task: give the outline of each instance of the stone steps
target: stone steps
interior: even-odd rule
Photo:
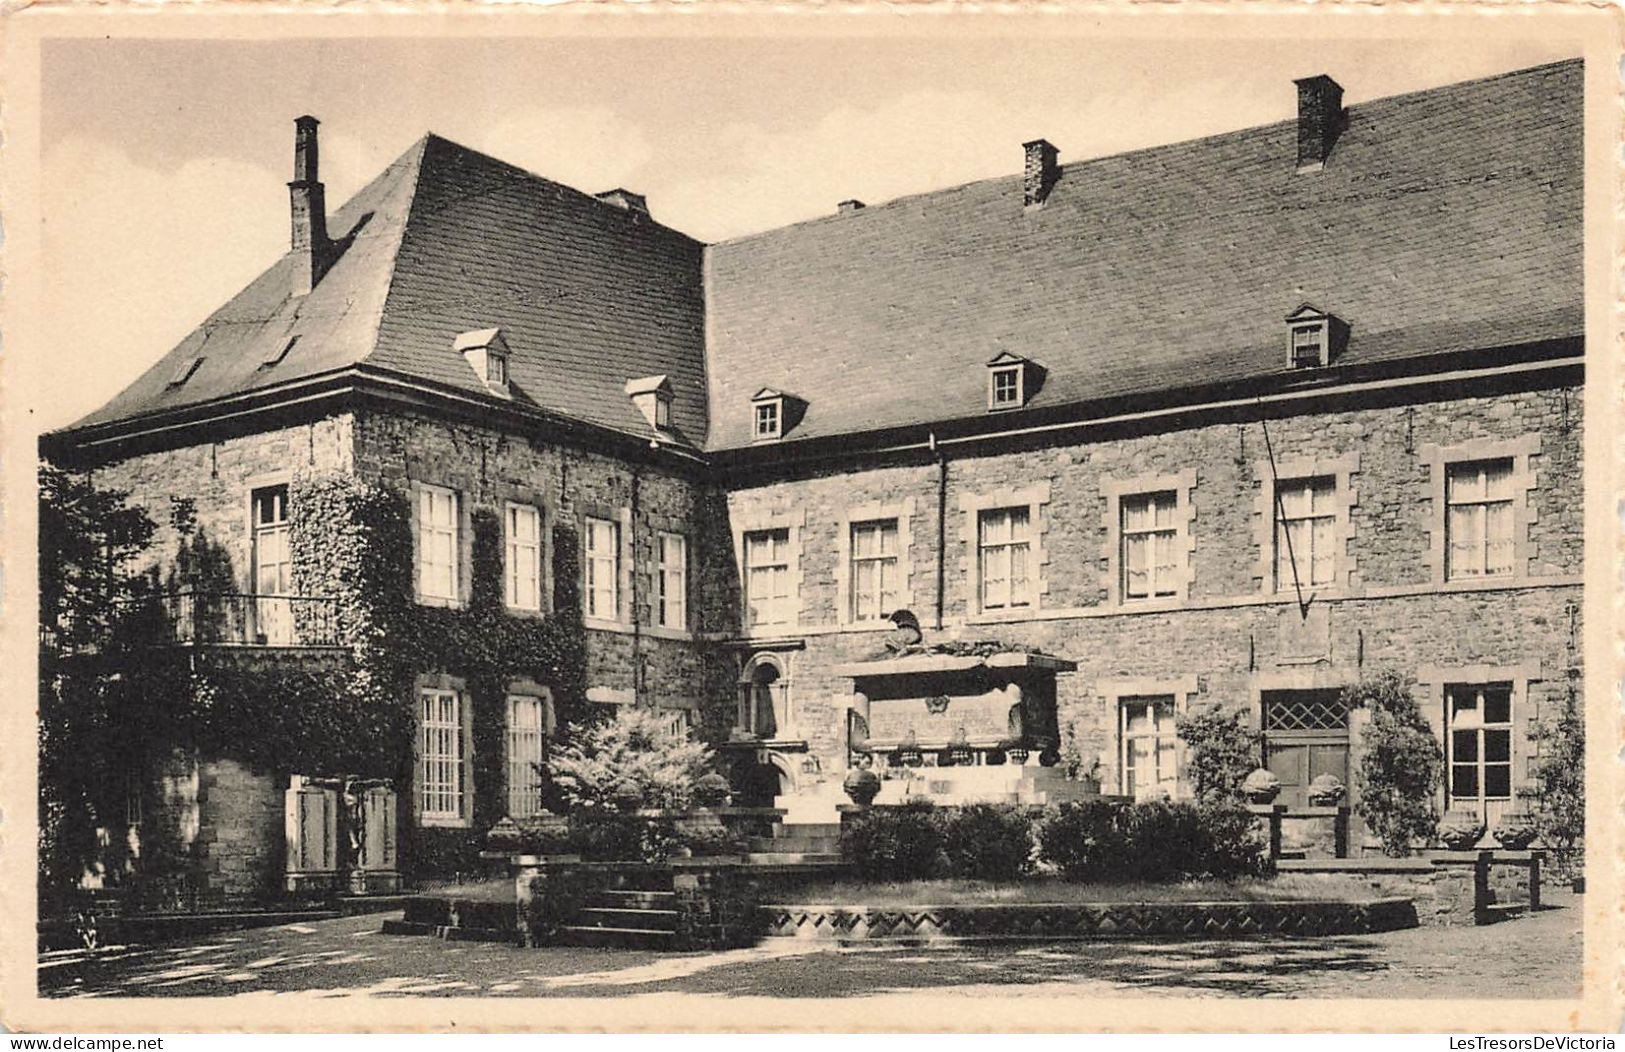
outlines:
[[[675,910],[589,906],[579,911],[575,919],[578,927],[604,928],[615,930],[652,930],[675,932],[679,913]]]
[[[560,943],[571,946],[625,949],[667,949],[675,939],[675,932],[669,930],[636,928],[571,925],[560,929]]]
[[[792,836],[752,837],[748,838],[748,850],[753,853],[790,854],[839,854],[840,842],[838,836]]]
[[[645,909],[662,911],[671,909],[676,901],[675,891],[656,891],[617,889],[610,889],[597,892],[591,897],[591,905],[600,907],[614,909]]]

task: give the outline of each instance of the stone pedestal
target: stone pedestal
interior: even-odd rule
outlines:
[[[284,795],[286,854],[284,889],[292,894],[329,893],[337,887],[339,862],[339,806],[337,790],[315,785],[302,776],[293,776]]]

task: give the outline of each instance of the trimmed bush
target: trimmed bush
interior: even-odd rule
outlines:
[[[951,876],[984,880],[1014,880],[1032,867],[1034,843],[1031,818],[1027,810],[1010,805],[977,804],[952,809],[946,813],[943,832],[943,848]]]
[[[922,879],[936,876],[945,869],[943,821],[931,804],[920,802],[872,809],[843,826],[841,841],[842,856],[863,880],[880,881]]]
[[[1038,827],[1040,858],[1056,866],[1066,878],[1078,881],[1099,881],[1121,876],[1127,865],[1127,845],[1119,826],[1120,805],[1101,800],[1063,803],[1046,812]]]
[[[587,861],[604,861],[662,862],[668,859],[679,840],[673,820],[663,817],[649,817],[633,814],[579,812],[571,818],[571,837],[578,853]]]
[[[1104,801],[1063,804],[1047,815],[1039,827],[1041,858],[1055,865],[1067,879],[1089,882],[1122,881],[1168,881],[1203,876],[1226,878],[1265,873],[1269,865],[1264,843],[1249,813],[1237,806],[1151,801],[1124,806]]]

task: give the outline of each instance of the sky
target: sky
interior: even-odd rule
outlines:
[[[1347,104],[1573,57],[1579,47],[1547,38],[1487,40],[1468,49],[1429,40],[1101,40],[1053,35],[703,38],[683,37],[320,39],[253,41],[86,39],[48,41],[42,54],[41,159],[46,321],[77,382],[34,408],[40,428],[62,427],[104,403],[286,250],[294,117],[307,112],[321,118],[321,173],[332,210],[428,130],[590,193],[622,185],[647,196],[654,218],[704,241],[721,240],[822,215],[849,197],[872,202],[1020,171],[1023,141],[1043,136],[1059,146],[1062,163],[1291,118],[1295,108],[1294,78],[1326,72],[1343,85]]]

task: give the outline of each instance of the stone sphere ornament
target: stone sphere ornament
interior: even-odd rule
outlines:
[[[1334,807],[1341,803],[1347,790],[1341,779],[1331,774],[1322,774],[1313,779],[1307,788],[1307,800],[1310,806],[1323,807]]]
[[[1256,768],[1244,780],[1241,787],[1244,795],[1250,804],[1267,805],[1273,803],[1281,791],[1280,779],[1272,772],[1265,768]]]
[[[843,782],[843,789],[848,797],[859,806],[865,807],[870,806],[882,787],[881,778],[872,769],[860,768],[850,771]]]
[[[1483,837],[1485,830],[1485,824],[1474,811],[1452,810],[1445,815],[1437,827],[1437,836],[1447,849],[1460,851],[1471,849]]]
[[[1538,836],[1538,829],[1533,815],[1522,810],[1504,812],[1494,827],[1493,834],[1499,845],[1506,850],[1520,851],[1528,849]]]

